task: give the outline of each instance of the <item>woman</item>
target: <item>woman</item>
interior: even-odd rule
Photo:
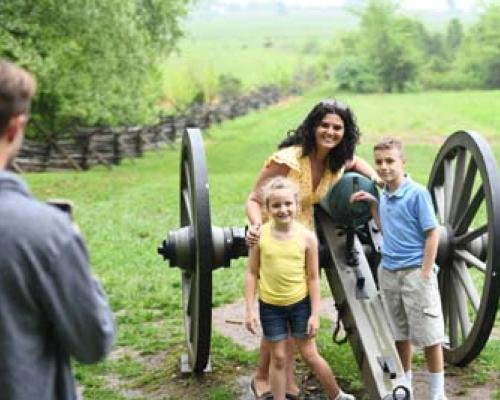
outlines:
[[[353,112],[344,104],[338,100],[326,99],[315,105],[297,129],[289,132],[287,137],[280,143],[279,149],[268,158],[246,203],[246,208],[249,225],[247,233],[247,243],[250,247],[258,242],[262,223],[268,218],[263,213],[261,190],[266,181],[275,176],[287,176],[299,186],[301,202],[297,220],[309,228],[314,230],[313,207],[341,177],[345,170],[354,170],[370,178],[378,184],[383,183],[375,171],[368,163],[353,154],[359,140],[360,134]],[[270,345],[264,338],[261,342],[259,361],[255,376],[251,383],[252,390],[258,399],[270,398],[269,381]],[[287,398],[296,400],[299,390],[295,378],[294,343],[289,340],[287,364]]]

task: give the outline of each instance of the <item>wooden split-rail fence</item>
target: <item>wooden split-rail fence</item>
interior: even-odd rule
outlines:
[[[26,139],[23,146],[13,164],[13,168],[19,172],[31,172],[50,171],[67,169],[86,170],[97,165],[103,165],[109,168],[120,163],[124,158],[133,158],[142,156],[145,150],[157,148],[173,143],[182,133],[186,127],[193,127],[206,128],[212,124],[243,115],[251,111],[262,109],[276,102],[289,93],[284,93],[274,86],[266,86],[248,95],[224,100],[217,104],[196,105],[192,107],[183,115],[161,117],[159,123],[155,125],[138,127],[111,127],[82,128],[72,133],[61,134],[55,137],[45,134],[43,143]]]

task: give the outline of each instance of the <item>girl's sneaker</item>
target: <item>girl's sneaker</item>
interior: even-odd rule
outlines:
[[[338,395],[335,400],[356,400],[355,396],[354,396],[350,394],[344,393],[341,389]]]

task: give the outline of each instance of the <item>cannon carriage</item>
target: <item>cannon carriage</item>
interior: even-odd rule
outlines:
[[[439,150],[430,173],[428,185],[440,226],[440,241],[436,263],[440,267],[438,277],[447,337],[444,348],[446,362],[462,367],[475,358],[485,346],[494,325],[500,292],[500,182],[495,159],[487,143],[478,133],[459,131],[450,136]],[[328,281],[342,322],[370,398],[377,399],[401,399],[409,397],[402,379],[403,372],[384,312],[373,273],[378,263],[378,235],[368,223],[369,215],[368,210],[356,209],[349,205],[350,194],[360,188],[369,188],[370,181],[356,174],[346,174],[332,189],[315,213],[317,233],[322,243],[320,255],[322,270]],[[222,266],[229,267],[232,259],[247,256],[244,227],[214,227],[211,221],[207,170],[201,130],[188,128],[183,134],[180,164],[180,228],[170,232],[158,251],[170,265],[181,270],[184,323],[188,353],[183,357],[183,369],[199,374],[208,369],[211,335],[212,271]]]

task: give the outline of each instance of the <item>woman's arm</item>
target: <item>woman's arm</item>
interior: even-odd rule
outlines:
[[[245,326],[251,333],[256,334],[257,320],[255,310],[255,295],[258,277],[259,276],[260,258],[260,253],[259,246],[252,246],[249,250],[247,271],[245,277],[245,299],[246,303],[245,322]]]
[[[289,167],[284,164],[279,164],[273,161],[272,161],[261,170],[256,183],[252,191],[247,198],[246,207],[246,211],[249,224],[246,239],[247,245],[252,246],[257,243],[260,236],[260,228],[262,224],[262,214],[261,209],[263,205],[261,195],[261,190],[266,181],[275,176],[286,176],[289,171]]]
[[[318,242],[314,232],[306,231],[305,239],[306,249],[306,265],[307,283],[311,306],[311,315],[308,322],[308,334],[312,337],[316,336],[319,326],[320,295],[319,265],[318,258]]]
[[[355,155],[352,160],[346,163],[346,170],[355,171],[369,178],[373,181],[381,188],[384,184],[383,180],[379,177],[376,171],[372,168],[370,164],[363,159]]]

